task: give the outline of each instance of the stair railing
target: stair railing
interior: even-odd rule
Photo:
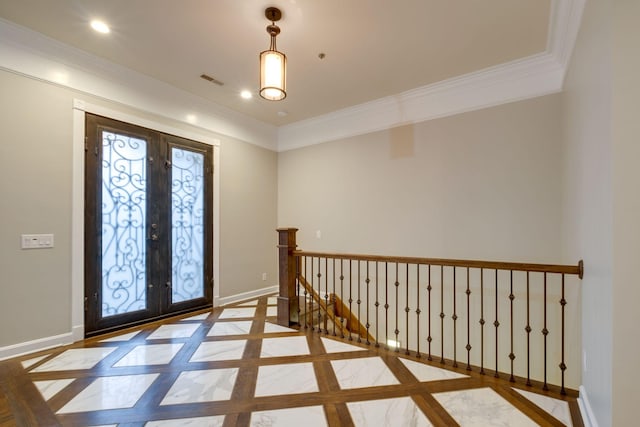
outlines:
[[[550,385],[559,385],[561,394],[566,394],[565,375],[570,361],[574,371],[571,387],[579,386],[579,332],[567,334],[567,318],[571,319],[572,330],[577,328],[579,281],[583,273],[582,260],[576,265],[560,265],[449,259],[325,253],[296,250],[296,228],[281,228],[279,232],[279,272],[278,323],[284,326],[298,325],[323,333],[399,352],[458,368],[460,362],[469,370],[476,370],[483,374],[492,373],[496,378],[506,375],[510,382],[522,381],[530,386],[537,382],[546,391]],[[313,311],[315,303],[319,315],[307,316],[307,310]],[[567,304],[577,308],[568,315]],[[557,369],[550,367],[550,363],[557,363]]]

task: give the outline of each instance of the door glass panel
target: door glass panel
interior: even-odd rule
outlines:
[[[194,152],[172,147],[171,156],[172,160],[171,177],[172,197],[171,201],[172,235],[172,302],[175,303],[203,297],[204,293],[204,259],[203,255],[204,231],[204,155]]]
[[[146,189],[147,185],[146,166],[147,148],[145,140],[103,131],[102,136],[102,277],[102,317],[111,316],[146,309],[146,245],[145,232],[146,210]]]

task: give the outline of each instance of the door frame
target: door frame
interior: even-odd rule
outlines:
[[[86,102],[81,99],[74,99],[73,106],[73,145],[72,168],[72,211],[71,220],[72,224],[71,243],[71,319],[72,341],[76,342],[84,339],[84,257],[85,249],[84,245],[85,211],[84,199],[85,189],[84,177],[85,175],[84,152],[85,142],[85,112],[107,117],[139,126],[154,129],[158,131],[201,142],[213,146],[213,276],[214,280],[213,289],[213,303],[216,307],[220,298],[219,285],[220,221],[220,140],[207,135],[179,128],[122,111]]]

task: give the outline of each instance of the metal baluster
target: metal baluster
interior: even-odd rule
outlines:
[[[561,363],[559,366],[561,370],[562,379],[561,380],[561,394],[566,396],[565,383],[565,372],[566,368],[565,359],[565,306],[567,303],[565,297],[565,276],[566,275],[562,274],[562,294],[560,302],[561,306]]]
[[[532,384],[530,378],[530,334],[532,330],[530,323],[530,276],[527,270],[526,283],[526,297],[527,301],[526,302],[527,324],[525,328],[527,335],[527,378],[526,385],[531,386]]]
[[[322,319],[321,300],[322,296],[321,289],[322,280],[321,257],[318,257],[318,271],[317,275],[318,283],[318,290],[317,294],[318,300],[318,313],[317,317],[318,321],[318,332],[322,334]]]
[[[349,318],[347,322],[349,326],[349,341],[353,340],[352,333],[352,329],[353,327],[352,322],[353,318],[352,305],[353,300],[352,295],[352,261],[353,260],[349,259],[349,301],[348,299],[349,305]]]
[[[329,306],[328,302],[329,298],[328,291],[329,284],[328,269],[328,258],[325,258],[325,295],[324,294],[325,302],[325,319],[324,323],[325,329],[325,334],[326,336],[329,332],[327,328],[327,322]]]
[[[409,347],[409,314],[410,310],[409,305],[409,265],[408,263],[405,265],[406,269],[406,305],[405,309],[406,317],[406,349],[405,354],[408,355],[410,354]]]
[[[396,295],[395,302],[395,331],[394,329],[396,345],[395,351],[399,353],[399,337],[398,320],[399,312],[398,308],[399,298],[399,281],[398,277],[399,267],[397,261],[395,264],[396,277],[395,275],[395,297]]]
[[[370,326],[369,317],[369,286],[370,282],[369,271],[369,261],[366,261],[366,282],[365,280],[366,286],[366,325],[365,324],[367,336],[366,337],[366,342],[369,346],[371,344],[369,338],[369,330]]]
[[[307,300],[308,290],[305,282],[304,291],[304,317],[305,329],[309,328],[308,327],[308,319],[307,304],[308,306]],[[304,260],[304,281],[308,277],[307,272],[307,258],[305,255]]]
[[[358,330],[358,343],[362,343],[361,334],[362,330],[361,319],[361,281],[360,283],[361,273],[360,269],[361,263],[358,259],[357,274],[357,308]]]
[[[417,315],[416,324],[416,340],[417,346],[416,353],[416,357],[419,358],[421,357],[420,350],[420,316],[421,312],[420,307],[420,264],[417,264],[416,267],[417,278],[416,283],[416,292],[417,302],[416,317]]]
[[[378,262],[377,260],[375,265],[376,273],[376,278],[375,282],[376,290],[376,298],[375,302],[376,312],[376,326],[375,347],[379,347],[379,304],[379,279]]]
[[[389,305],[388,302],[388,264],[389,263],[385,262],[385,306],[384,304],[385,312],[385,349],[389,351],[388,342],[388,321],[389,323],[388,314]]]
[[[347,327],[347,323],[344,319],[344,314],[343,310],[344,302],[344,282],[343,259],[340,259],[340,289],[341,287],[340,296],[340,300],[341,308],[340,306],[341,316],[342,327],[341,330],[342,338],[345,338],[345,328]]]
[[[453,321],[453,366],[458,368],[457,359],[457,320],[458,318],[456,308],[456,268],[454,265],[453,270],[453,313],[452,317]]]
[[[334,320],[333,318],[333,336],[336,336],[336,324],[337,318],[336,312],[337,314],[336,305],[336,290],[335,286],[336,276],[336,259],[332,257],[332,284],[333,290],[332,295]]]
[[[427,288],[428,300],[428,317],[427,321],[428,325],[428,335],[427,339],[428,345],[428,360],[432,362],[431,342],[432,344],[431,327],[431,292],[432,288],[431,283],[431,266],[429,263],[428,268],[428,284]]]
[[[498,271],[496,268],[495,273],[495,319],[494,323],[495,331],[495,370],[494,377],[499,378],[498,369],[499,360],[498,329],[500,325],[498,311]]]
[[[441,265],[440,273],[441,291],[440,317],[441,321],[441,356],[440,363],[443,364],[445,363],[444,354],[444,320],[445,316],[444,311],[444,267],[445,266]]]
[[[300,279],[301,273],[301,265],[302,258],[300,257],[296,257],[296,277],[297,281],[296,292],[296,297],[298,302],[297,313],[297,318],[299,323],[300,321],[300,316],[301,312],[300,303],[300,295],[301,277]]]
[[[544,295],[543,299],[544,311],[544,326],[542,332],[544,339],[544,379],[543,390],[548,390],[547,379],[547,338],[549,332],[547,328],[547,303],[546,305],[547,299],[547,274],[545,271],[544,276]]]
[[[510,382],[516,382],[513,374],[514,368],[514,362],[515,356],[513,348],[513,303],[515,296],[513,293],[513,270],[510,270],[510,296],[509,294],[510,304],[510,346],[511,350],[509,356],[511,363],[511,369]]]
[[[467,353],[467,365],[466,369],[470,371],[471,370],[470,359],[470,352],[472,347],[470,344],[470,297],[471,293],[470,286],[470,272],[469,267],[466,267],[466,278],[467,286],[466,290],[467,302],[467,343],[466,347]]]
[[[484,367],[484,328],[485,324],[484,313],[484,270],[485,269],[481,268],[480,273],[480,288],[481,286],[480,295],[480,303],[481,307],[480,320],[479,322],[481,326],[480,332],[481,334],[481,357],[480,374],[485,374]]]
[[[312,256],[311,259],[311,284],[310,282],[311,288],[311,298],[309,298],[309,316],[311,319],[311,329],[313,332],[313,280],[313,276],[314,278],[313,271],[313,262],[314,258]]]

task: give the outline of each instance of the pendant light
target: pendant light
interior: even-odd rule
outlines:
[[[266,28],[267,32],[270,36],[270,48],[260,53],[260,89],[259,93],[261,97],[268,100],[278,101],[286,98],[286,55],[276,49],[276,37],[280,32],[280,28],[274,23],[280,20],[282,15],[280,10],[274,7],[270,7],[265,10],[265,17],[272,22]]]

